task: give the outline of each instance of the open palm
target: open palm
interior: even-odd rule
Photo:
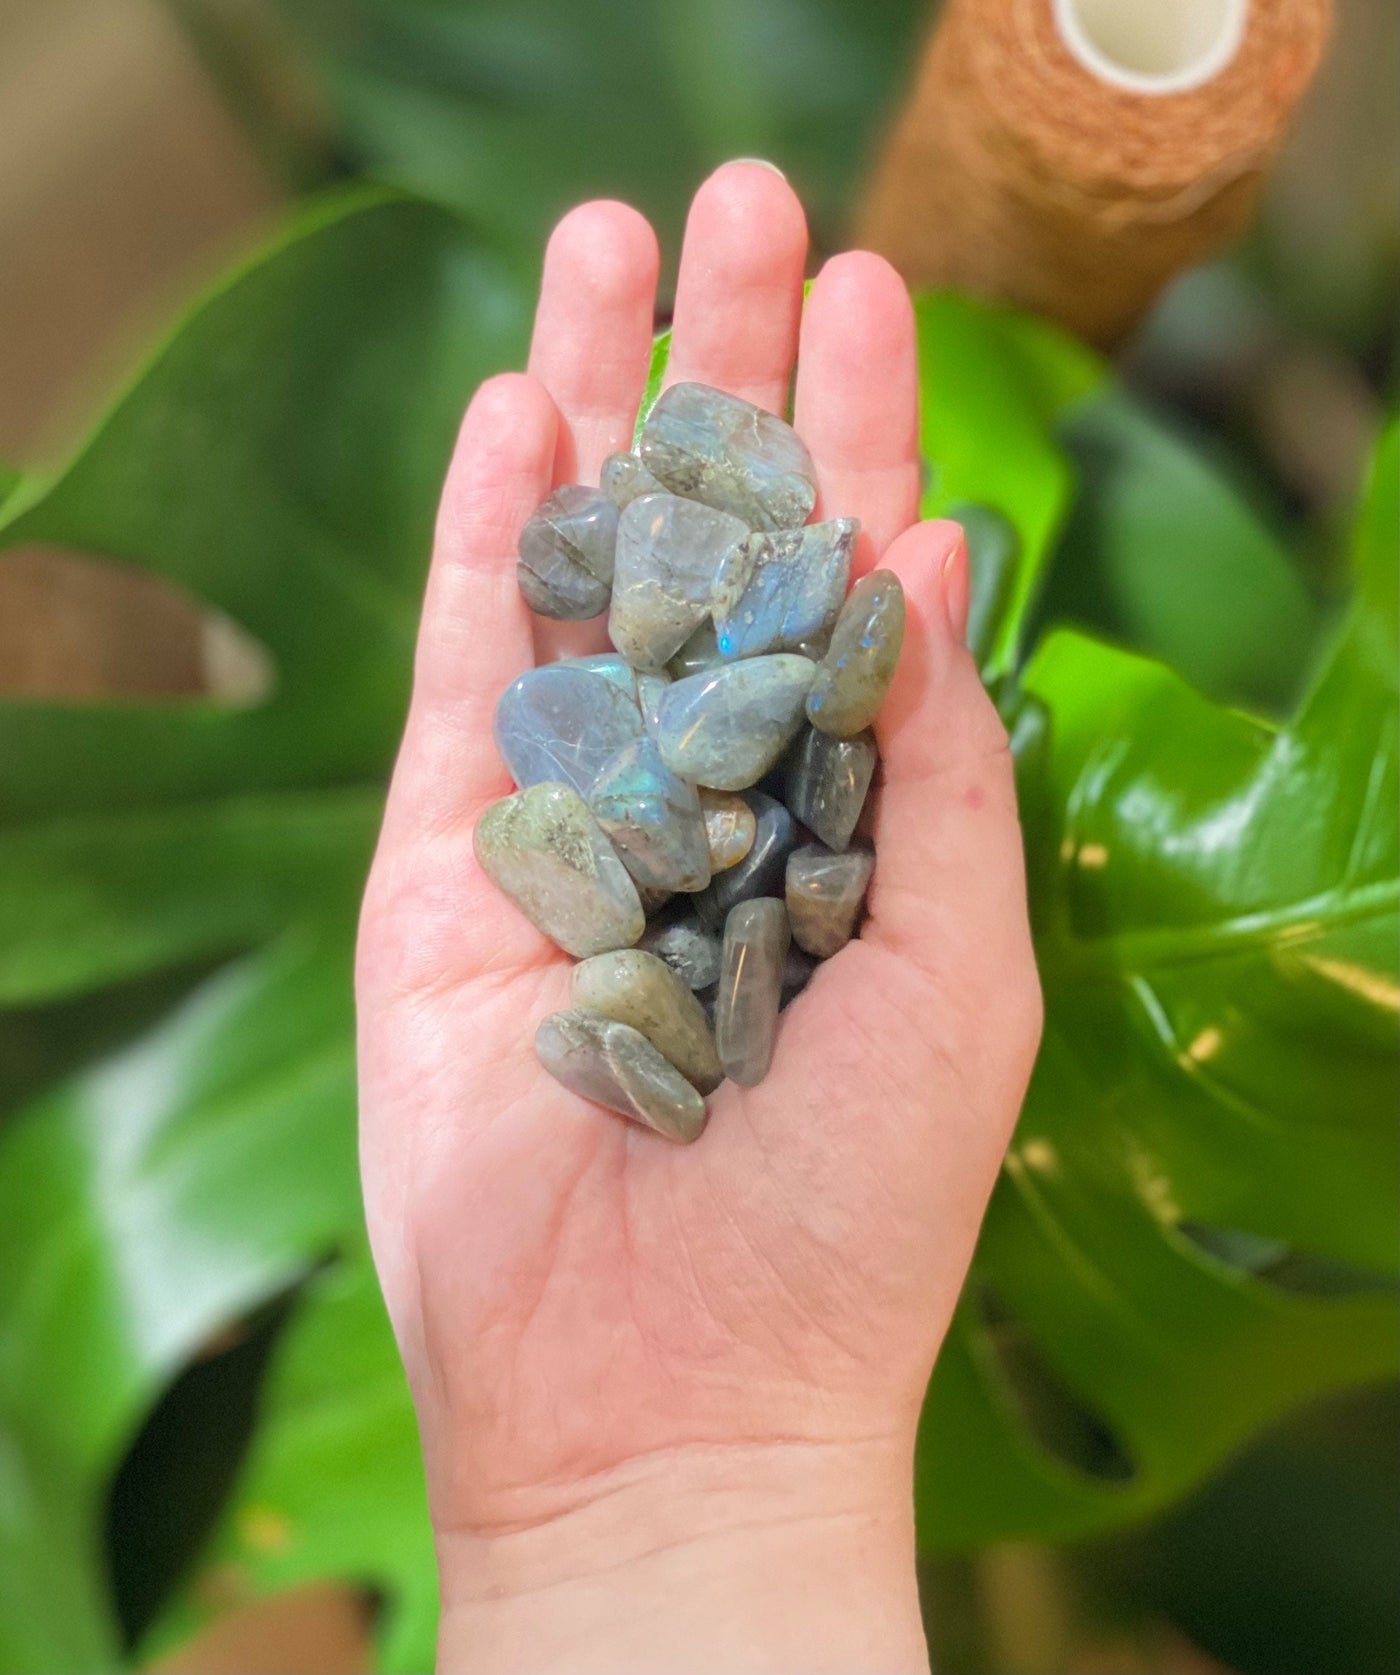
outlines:
[[[723,167],[696,194],[680,269],[669,377],[710,383],[782,412],[796,360],[795,423],[817,465],[820,516],[855,515],[864,527],[857,572],[879,562],[900,574],[909,604],[904,659],[877,729],[884,763],[873,832],[878,853],[867,923],[783,1015],[773,1069],[759,1088],[721,1087],[701,1141],[681,1149],[566,1092],[539,1068],[531,1041],[539,1018],[568,1004],[570,963],[484,877],[472,855],[472,825],[485,806],[511,789],[490,737],[498,693],[531,662],[602,647],[603,627],[532,620],[515,587],[515,539],[528,515],[558,482],[594,482],[605,455],[630,443],[651,345],[657,260],[654,236],[639,215],[613,202],[580,207],[555,230],[546,260],[529,371],[483,385],[466,415],[444,493],[418,653],[413,703],[364,909],[359,956],[363,1172],[372,1245],[418,1404],[438,1528],[488,1529],[530,1522],[638,1460],[735,1441],[892,1439],[906,1448],[1035,1052],[1040,1005],[1026,921],[1020,840],[1006,739],[961,641],[967,562],[955,524],[919,523],[913,316],[900,279],[878,257],[854,252],[829,261],[802,305],[806,235],[800,205],[776,171],[744,162]]]

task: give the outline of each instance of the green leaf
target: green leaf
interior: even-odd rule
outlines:
[[[1072,468],[1054,432],[1057,419],[1101,384],[1107,369],[1089,350],[1045,324],[1016,312],[947,293],[916,298],[920,394],[920,446],[930,474],[921,507],[922,516],[956,516],[966,502],[983,503],[1008,520],[1020,541],[1012,574],[999,580],[1000,611],[988,625],[984,669],[990,679],[1010,671],[1018,660],[1029,616],[1073,488]]]
[[[0,701],[0,997],[23,1000],[83,988],[192,955],[251,945],[289,918],[335,900],[345,912],[372,840],[375,800],[397,744],[436,495],[460,413],[477,381],[521,357],[527,334],[526,287],[518,271],[482,249],[454,216],[377,191],[358,191],[311,208],[287,236],[196,305],[59,474],[27,484],[0,512],[0,545],[46,542],[142,566],[227,614],[261,642],[277,664],[271,695],[251,708],[206,701],[87,705]]]
[[[21,473],[17,470],[0,461],[0,505],[4,502],[21,480]]]
[[[349,919],[354,912],[379,824],[383,794],[375,788],[225,797],[196,804],[109,816],[81,815],[0,832],[0,1005],[29,1004],[143,974],[193,957],[216,956],[260,943],[296,919]],[[151,878],[162,881],[153,895]]]
[[[0,1604],[0,1662],[11,1668],[110,1669],[115,1635],[98,1562],[102,1488],[143,1412],[168,1379],[217,1329],[296,1279],[318,1255],[359,1224],[359,1194],[354,1145],[354,1054],[347,927],[330,940],[295,936],[211,977],[149,1036],[23,1113],[0,1136],[0,1407],[13,1492],[0,1497],[0,1575],[30,1579]],[[50,1573],[48,1555],[61,1548],[66,1559]]]
[[[1395,1371],[1398,1327],[1386,1279],[1396,1268],[1397,847],[1395,430],[1382,444],[1361,525],[1357,595],[1346,626],[1297,716],[1279,732],[1211,704],[1165,668],[1062,631],[1031,660],[1024,684],[1049,715],[1048,797],[1031,801],[1028,837],[1037,948],[1047,1000],[1046,1043],[978,1252],[973,1282],[931,1390],[921,1442],[920,1504],[926,1538],[937,1545],[984,1540],[1011,1532],[1072,1537],[1160,1508],[1225,1458],[1247,1435],[1311,1396]],[[1078,1430],[1074,1448],[1065,1447],[1067,1413]]]
[[[1279,538],[1224,476],[1187,439],[1120,388],[1113,386],[1066,413],[1057,430],[1077,469],[1079,490],[1061,539],[1040,614],[1044,621],[1073,623],[1105,634],[1164,662],[1212,696],[1277,711],[1296,699],[1313,650],[1316,617],[1300,575]]]
[[[264,702],[0,703],[0,998],[32,1008],[4,1019],[35,1041],[32,1070],[52,1064],[42,1019],[70,1029],[79,996],[120,979],[165,982],[157,974],[249,947],[263,950],[203,983],[154,1034],[18,1115],[0,1138],[0,1576],[0,1662],[11,1668],[111,1669],[120,1657],[99,1547],[104,1488],[145,1409],[200,1344],[359,1230],[349,966],[356,902],[407,694],[411,646],[438,487],[461,410],[479,379],[520,359],[528,330],[527,289],[515,267],[484,251],[455,216],[379,191],[359,191],[311,207],[289,233],[196,304],[60,472],[26,479],[0,509],[0,546],[46,542],[149,569],[241,624],[276,661],[276,680]]]
[[[433,1666],[437,1610],[435,1567],[415,1416],[369,1254],[363,1246],[307,1286],[290,1326],[280,1340],[260,1404],[260,1426],[237,1489],[203,1558],[204,1572],[219,1576],[219,1610],[313,1581],[350,1578],[384,1593],[390,1603],[380,1623],[381,1667],[409,1675]],[[214,1612],[193,1588],[161,1624],[159,1640],[143,1647],[143,1659],[160,1655],[198,1631]]]

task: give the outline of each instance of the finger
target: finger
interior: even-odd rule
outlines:
[[[645,384],[653,341],[658,252],[652,228],[640,214],[620,202],[596,201],[573,209],[556,227],[547,246],[528,367],[550,392],[561,416],[553,473],[555,482],[595,483],[607,454],[630,447],[638,407]],[[604,650],[607,643],[603,619],[577,624],[534,619],[535,658],[541,662]]]
[[[472,400],[462,424],[440,502],[433,553],[419,633],[410,710],[392,782],[381,846],[412,834],[430,834],[472,818],[485,802],[511,788],[490,733],[494,706],[503,688],[533,662],[530,617],[516,582],[517,541],[525,520],[549,491],[559,428],[558,413],[541,383],[527,375],[507,374],[484,383]]]
[[[613,451],[630,448],[637,410],[645,384],[653,339],[658,256],[656,238],[648,222],[635,210],[619,202],[597,200],[572,210],[557,225],[547,246],[528,368],[547,388],[562,416],[555,465],[555,481],[596,483],[603,460]]]
[[[798,336],[807,235],[802,207],[781,173],[762,163],[732,162],[719,168],[697,191],[688,218],[678,277],[671,351],[665,382],[697,381],[727,390],[770,411],[785,413]]]
[[[802,322],[793,424],[810,449],[817,470],[819,493],[816,517],[851,516],[861,519],[863,537],[856,555],[856,573],[863,573],[916,518],[919,498],[917,361],[913,310],[903,280],[882,257],[857,250],[828,260],[810,290]]]
[[[906,631],[900,665],[876,726],[884,774],[873,821],[877,858],[864,936],[899,954],[909,965],[934,979],[940,1003],[968,1020],[969,1051],[985,1050],[989,1077],[1030,1068],[1002,1052],[1005,1035],[1032,1040],[1038,1033],[1039,993],[1028,927],[1023,853],[1008,738],[962,639],[966,610],[966,546],[958,524],[938,521],[916,525],[892,545],[882,561],[901,578],[906,598]],[[999,1033],[989,1034],[976,1019],[997,1018]]]

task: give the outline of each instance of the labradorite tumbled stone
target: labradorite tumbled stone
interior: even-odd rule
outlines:
[[[725,1074],[742,1086],[753,1086],[763,1079],[771,1063],[776,1025],[780,1006],[784,966],[790,940],[787,912],[783,901],[766,897],[738,903],[731,911],[725,925],[721,974],[716,997],[715,1020],[716,1043]]]
[[[730,549],[749,534],[746,524],[722,511],[669,493],[645,496],[629,504],[619,517],[611,606],[608,626],[613,645],[635,668],[660,672],[707,615],[719,567]]]
[[[850,843],[867,794],[877,760],[877,751],[873,735],[867,731],[851,739],[838,739],[809,727],[793,750],[786,772],[786,802],[792,813],[833,851],[844,851]]]
[[[815,475],[810,453],[792,428],[779,418],[739,398],[701,384],[679,382],[662,393],[643,426],[637,450],[645,467],[673,492],[735,514],[753,529],[793,528],[805,523],[815,504]]]
[[[523,788],[546,781],[562,781],[585,795],[602,769],[625,746],[646,734],[632,673],[621,659],[590,658],[544,665],[519,676],[500,696],[492,727],[498,752],[517,785]],[[594,665],[605,663],[615,665],[611,673]]]
[[[843,853],[833,853],[820,844],[805,845],[788,856],[785,896],[794,941],[806,952],[820,959],[831,957],[852,938],[874,867],[874,850],[868,844],[859,842]]]
[[[719,979],[721,944],[720,935],[706,927],[694,913],[684,913],[677,917],[665,917],[648,926],[637,946],[663,960],[690,989],[697,991],[710,988]]]
[[[707,889],[694,897],[694,909],[706,926],[721,932],[730,909],[741,900],[783,893],[787,857],[804,836],[790,812],[781,802],[753,788],[742,795],[755,816],[755,836],[747,855],[732,868],[716,873]]]
[[[775,654],[724,665],[673,683],[661,697],[656,741],[668,766],[681,776],[719,790],[741,790],[753,785],[776,763],[802,721],[803,704],[816,668],[810,660],[791,654]]]
[[[570,954],[581,957],[635,944],[646,925],[635,885],[583,800],[568,784],[545,782],[492,803],[478,820],[474,837],[475,855],[486,873],[544,934]]]
[[[631,453],[619,452],[611,455],[605,460],[600,473],[600,487],[621,511],[641,496],[665,491],[664,486],[645,467],[638,456]]]
[[[830,631],[845,594],[859,523],[854,519],[837,519],[794,529],[755,533],[726,557],[718,575],[712,608],[718,647],[724,659],[744,658],[771,651],[795,650]]]
[[[596,820],[612,841],[635,881],[650,890],[699,891],[708,883],[711,873],[707,828],[696,787],[674,774],[665,764],[651,738],[643,736],[623,748],[602,770],[589,793],[588,804]]]
[[[527,521],[519,537],[517,575],[521,592],[533,611],[554,619],[578,620],[596,617],[609,607],[618,523],[618,508],[602,490],[567,484],[554,492]]]
[[[856,583],[842,607],[806,702],[807,715],[813,726],[836,737],[851,737],[871,726],[882,704],[897,666],[903,640],[905,617],[904,593],[898,577],[890,570],[875,570]]]
[[[703,1095],[712,1091],[724,1077],[705,1013],[688,986],[664,961],[649,952],[633,948],[594,956],[575,967],[572,978],[572,1001],[575,1008],[598,1013],[639,1030],[675,1069]]]
[[[640,1031],[599,1014],[566,1010],[546,1017],[536,1029],[535,1049],[542,1066],[566,1088],[680,1143],[697,1140],[705,1125],[705,1100]]]
[[[756,822],[753,810],[740,794],[703,788],[699,793],[700,806],[705,825],[711,873],[718,873],[737,865],[751,851],[756,831]]]

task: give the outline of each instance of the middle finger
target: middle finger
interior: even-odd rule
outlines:
[[[695,381],[726,390],[774,413],[785,414],[800,322],[807,233],[802,206],[783,176],[768,164],[740,160],[723,165],[697,190],[688,218],[678,277],[671,352],[665,382]]]

